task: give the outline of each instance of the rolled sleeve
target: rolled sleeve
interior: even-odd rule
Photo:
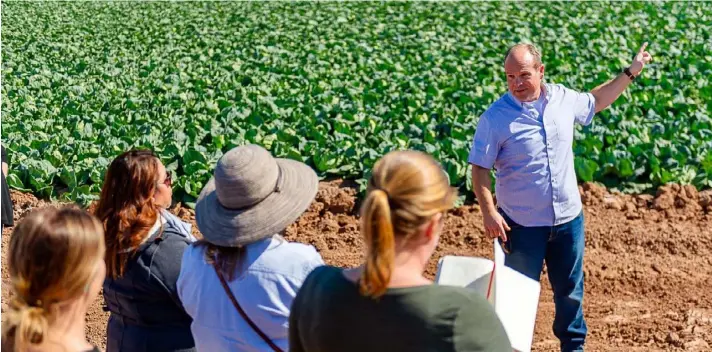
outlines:
[[[595,113],[595,99],[594,95],[590,93],[586,93],[574,92],[575,96],[574,102],[575,120],[578,123],[585,126],[590,124],[592,120]]]
[[[468,159],[469,163],[488,169],[493,167],[499,151],[499,143],[496,131],[493,127],[487,115],[483,115],[480,119],[477,126],[472,147]]]

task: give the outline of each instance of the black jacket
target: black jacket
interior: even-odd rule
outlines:
[[[191,241],[181,230],[169,222],[163,225],[163,231],[158,231],[142,244],[137,253],[129,259],[123,276],[116,279],[106,278],[103,287],[103,294],[107,307],[111,314],[107,328],[107,352],[128,352],[195,351],[195,346],[190,327],[192,319],[184,310],[177,294],[176,283],[180,272],[182,256]]]

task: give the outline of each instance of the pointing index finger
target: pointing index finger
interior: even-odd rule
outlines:
[[[644,42],[640,49],[639,48],[639,53],[643,53],[648,45],[648,42]]]

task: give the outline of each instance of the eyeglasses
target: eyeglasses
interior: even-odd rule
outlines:
[[[168,171],[166,172],[166,176],[163,182],[162,183],[167,186],[170,187],[172,186],[172,173]]]

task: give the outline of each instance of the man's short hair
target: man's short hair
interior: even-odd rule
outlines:
[[[505,56],[505,63],[512,50],[514,50],[522,47],[526,48],[529,53],[533,56],[535,63],[535,67],[542,65],[541,54],[539,50],[535,45],[528,43],[518,43],[509,48]]]

